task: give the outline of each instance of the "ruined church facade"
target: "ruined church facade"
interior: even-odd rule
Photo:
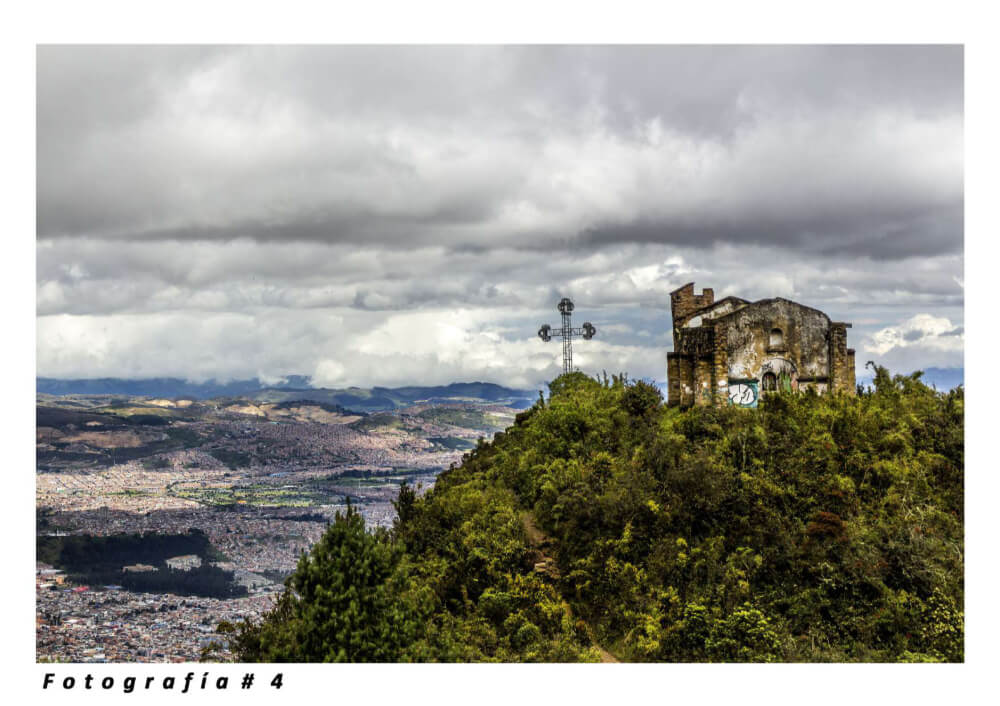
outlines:
[[[667,353],[668,404],[676,406],[727,404],[755,407],[761,395],[773,391],[794,391],[812,388],[819,392],[834,391],[855,394],[855,351],[847,347],[847,330],[852,324],[832,321],[822,312],[783,298],[772,298],[753,302],[730,296],[715,302],[712,288],[703,288],[701,294],[695,294],[694,283],[689,283],[670,293],[673,322],[673,352]]]

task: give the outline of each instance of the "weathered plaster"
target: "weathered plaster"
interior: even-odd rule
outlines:
[[[714,320],[733,312],[747,305],[747,301],[734,297],[728,297],[707,307],[697,310],[693,316],[683,324],[683,328],[694,328],[699,326],[708,321]]]
[[[820,311],[783,299],[771,299],[749,305],[727,317],[727,335],[726,344],[729,361],[729,376],[735,378],[761,378],[764,363],[769,360],[785,359],[795,367],[798,375],[813,377],[826,377],[829,373],[827,334],[830,326],[830,319]],[[773,328],[782,330],[783,345],[773,350],[769,342]]]

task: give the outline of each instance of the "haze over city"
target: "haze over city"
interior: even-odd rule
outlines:
[[[849,338],[860,366],[873,359],[899,373],[925,367],[962,368],[964,347],[963,192],[963,51],[952,46],[307,47],[49,47],[37,50],[37,375],[62,378],[175,376],[195,380],[310,375],[317,386],[434,384],[473,379],[526,388],[554,378],[562,369],[558,346],[534,335],[541,323],[559,323],[555,305],[563,295],[574,298],[577,318],[594,322],[598,336],[575,347],[574,360],[584,372],[619,371],[663,382],[671,336],[668,292],[688,281],[749,300],[780,295],[853,323]]]

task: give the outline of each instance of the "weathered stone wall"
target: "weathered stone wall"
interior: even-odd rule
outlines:
[[[681,389],[680,398],[682,406],[689,406],[693,404],[696,396],[695,367],[693,359],[683,359],[681,366]]]
[[[695,372],[695,365],[692,357],[672,353],[668,355],[668,372],[669,376],[668,399],[668,405],[676,405],[689,406],[695,402],[696,395]]]
[[[707,406],[712,404],[714,400],[713,393],[712,375],[713,361],[712,357],[699,357],[695,359],[695,377],[693,381],[693,385],[695,397],[695,404]]]
[[[769,385],[778,390],[814,389],[819,392],[830,390],[851,393],[855,392],[854,351],[846,347],[846,330],[851,324],[832,323],[824,312],[787,300],[778,298],[749,303],[736,297],[722,299],[717,306],[694,316],[695,312],[715,304],[713,289],[704,288],[701,295],[695,295],[692,282],[671,293],[674,351],[668,354],[668,405],[730,404],[730,388],[736,389],[740,397],[739,404],[753,406],[757,403],[748,387],[763,393]]]
[[[716,405],[726,404],[728,400],[728,394],[729,378],[728,374],[729,364],[729,355],[726,343],[728,339],[728,322],[724,319],[715,323],[713,327],[715,346],[712,358],[712,377],[711,381],[712,393]]]
[[[784,299],[773,299],[751,304],[724,318],[727,332],[725,345],[728,355],[728,376],[735,379],[760,379],[768,362],[775,366],[779,360],[789,361],[795,368],[797,377],[812,379],[826,378],[830,375],[828,334],[830,319],[821,312]],[[781,344],[773,345],[771,341],[771,331],[776,328],[781,331]]]
[[[853,349],[848,349],[846,343],[846,328],[851,326],[842,322],[831,323],[829,337],[830,381],[831,389],[836,392],[854,392],[856,388],[855,375],[855,353]]]
[[[701,327],[696,329],[684,330],[683,334],[675,344],[675,352],[685,355],[702,356],[713,357],[716,345],[714,328],[708,327]]]
[[[681,358],[674,351],[667,354],[668,405],[669,404],[679,404],[680,396],[680,370]]]
[[[714,302],[714,291],[710,288],[703,288],[701,295],[695,295],[694,290],[694,283],[688,283],[670,294],[671,300],[671,310],[675,329],[681,324],[677,323],[691,313],[711,304]]]

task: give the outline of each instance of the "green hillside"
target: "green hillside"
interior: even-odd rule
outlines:
[[[399,518],[392,532],[366,533],[356,512],[338,518],[289,580],[290,589],[262,624],[223,625],[239,658],[249,661],[958,661],[964,660],[963,389],[940,394],[919,382],[919,374],[893,377],[879,367],[874,390],[856,396],[770,395],[758,409],[725,408],[667,409],[656,387],[617,379],[596,381],[576,373],[555,380],[550,400],[520,414],[513,428],[480,445],[421,498],[404,487],[397,504]]]

